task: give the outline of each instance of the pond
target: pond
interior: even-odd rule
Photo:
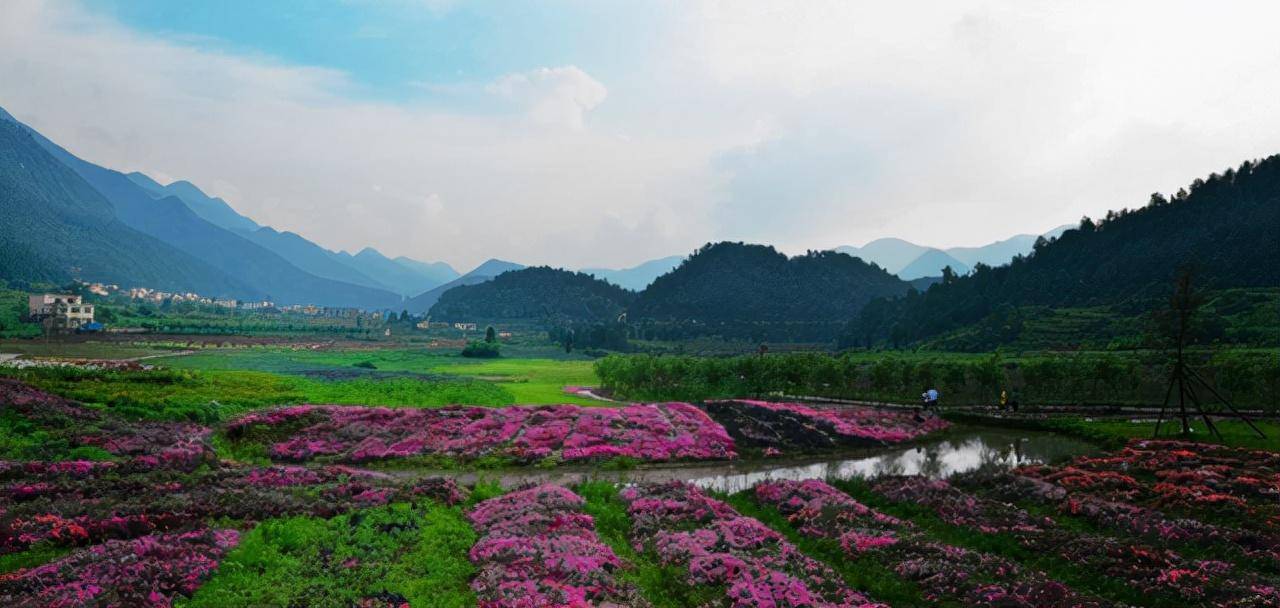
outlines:
[[[935,479],[983,468],[1003,470],[1023,465],[1058,462],[1074,456],[1098,452],[1097,447],[1085,441],[1057,433],[964,425],[957,426],[909,444],[864,449],[800,458],[778,458],[735,461],[646,465],[626,470],[610,470],[591,467],[562,466],[552,469],[523,468],[461,473],[454,471],[402,471],[398,473],[416,476],[442,475],[455,478],[459,483],[470,484],[480,479],[499,482],[504,488],[528,483],[554,483],[566,485],[592,480],[647,482],[684,481],[712,490],[732,493],[748,489],[760,481],[787,479],[829,479],[872,478],[883,475],[924,475]]]

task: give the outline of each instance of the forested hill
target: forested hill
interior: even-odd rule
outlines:
[[[1097,222],[1085,218],[1077,229],[1067,231],[1054,241],[1038,241],[1032,254],[996,268],[979,265],[972,275],[947,279],[923,292],[871,303],[847,328],[840,342],[844,347],[879,342],[902,344],[917,342],[999,315],[1019,306],[1063,307],[1125,304],[1143,307],[1168,296],[1175,274],[1183,267],[1190,268],[1199,288],[1280,287],[1280,154],[1193,182],[1170,199],[1156,193],[1143,208],[1110,213]]]
[[[813,252],[791,258],[768,246],[730,242],[721,242],[703,246],[671,272],[656,279],[638,298],[629,310],[630,319],[714,324],[719,323],[827,323],[846,320],[857,313],[867,301],[877,297],[899,295],[907,291],[909,285],[882,269],[846,254],[829,251]]]
[[[29,132],[0,115],[0,278],[19,285],[34,282],[66,282],[73,278],[127,285],[143,285],[178,291],[196,291],[212,295],[262,295],[250,287],[207,263],[122,224],[114,215],[112,204],[83,179],[44,150]]]
[[[635,297],[634,293],[588,275],[544,266],[507,271],[486,282],[455,287],[443,293],[428,312],[433,319],[445,321],[537,320],[613,322]]]

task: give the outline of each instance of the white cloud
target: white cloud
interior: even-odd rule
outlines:
[[[463,268],[490,257],[575,266],[618,266],[689,250],[710,239],[745,238],[777,243],[792,251],[900,236],[940,246],[985,242],[1143,203],[1152,190],[1171,191],[1208,172],[1280,150],[1280,46],[1273,41],[1280,5],[1271,2],[1051,1],[890,3],[816,0],[784,4],[763,0],[657,3],[667,14],[663,27],[607,49],[572,40],[580,55],[558,67],[512,66],[513,73],[485,82],[421,83],[419,100],[391,103],[360,98],[358,85],[342,72],[214,51],[196,42],[158,39],[93,16],[71,4],[15,0],[0,3],[0,105],[78,154],[107,166],[190,179],[261,222],[295,231],[333,248],[377,247],[388,254],[449,261]],[[621,48],[630,54],[609,63],[598,59]]]
[[[486,87],[488,91],[519,104],[525,108],[530,118],[542,125],[562,126],[580,130],[584,128],[584,115],[606,100],[607,88],[575,65],[551,68],[542,67],[528,72],[504,75]]]
[[[714,150],[705,143],[672,151],[666,142],[650,137],[620,138],[585,128],[583,115],[599,105],[607,94],[603,86],[575,66],[539,69],[499,79],[493,88],[520,106],[515,113],[446,111],[426,105],[370,101],[349,97],[350,80],[337,71],[277,64],[268,59],[210,52],[140,34],[65,4],[21,0],[0,5],[0,106],[85,159],[119,170],[178,176],[205,187],[260,223],[297,232],[329,248],[355,250],[370,244],[391,255],[445,260],[464,268],[490,257],[570,265],[621,264],[691,248],[700,238],[697,224],[678,224],[657,232],[636,232],[675,205],[704,205],[711,199],[706,178],[689,169],[705,164]]]

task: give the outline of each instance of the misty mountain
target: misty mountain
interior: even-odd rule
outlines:
[[[459,286],[446,290],[428,312],[432,318],[447,321],[534,320],[569,322],[579,321],[596,322],[613,321],[635,297],[635,293],[587,274],[543,266],[506,271],[482,283]]]
[[[966,274],[971,270],[969,266],[942,250],[929,248],[917,258],[896,273],[900,278],[909,281],[925,277],[941,276],[944,268],[949,267],[957,274]]]
[[[332,252],[295,233],[262,227],[253,220],[235,211],[222,199],[208,196],[192,183],[179,180],[164,187],[141,172],[133,172],[126,177],[159,198],[169,195],[176,196],[199,216],[209,222],[232,231],[275,253],[302,270],[320,277],[393,292],[402,295],[412,295],[456,278],[458,274],[444,262],[424,263],[405,257],[389,260],[371,248],[352,256],[343,252]]]
[[[251,219],[237,212],[221,198],[210,197],[189,181],[176,181],[166,186],[161,185],[141,172],[133,172],[125,175],[133,182],[159,198],[166,196],[176,196],[185,203],[199,217],[219,227],[238,232],[251,232],[258,229],[259,225]]]
[[[873,240],[862,247],[846,246],[838,247],[834,251],[857,257],[867,262],[876,264],[890,273],[895,274],[926,252],[929,248],[897,238],[890,237]]]
[[[344,251],[329,254],[332,259],[353,269],[375,281],[384,288],[407,297],[432,289],[456,277],[456,272],[446,264],[441,267],[410,260],[410,264],[389,259],[372,247],[366,247],[353,256]],[[454,277],[445,278],[451,274]]]
[[[676,255],[647,261],[633,267],[622,269],[588,268],[579,271],[608,281],[616,285],[635,291],[643,290],[658,277],[677,267],[685,257]]]
[[[1040,235],[1022,234],[1000,241],[977,247],[934,248],[895,238],[883,238],[872,241],[862,247],[844,246],[836,248],[835,251],[848,254],[876,264],[906,280],[930,276],[941,276],[943,267],[950,266],[958,274],[966,274],[975,266],[980,263],[990,266],[1000,266],[1010,263],[1016,256],[1030,254],[1036,239],[1042,236],[1048,239],[1055,238],[1073,226],[1063,225]]]
[[[489,259],[471,271],[449,282],[426,291],[408,300],[405,305],[406,310],[416,314],[425,314],[432,308],[444,293],[456,287],[474,285],[492,280],[496,276],[506,272],[526,268],[521,264],[495,259]]]
[[[245,238],[273,252],[302,270],[319,277],[384,290],[385,286],[348,265],[334,259],[331,252],[292,232],[281,232],[269,227],[263,227],[253,231],[240,233]]]
[[[261,296],[258,291],[205,262],[123,224],[115,215],[112,205],[86,181],[55,158],[37,142],[33,134],[0,110],[0,217],[0,278],[10,281],[62,283],[74,278],[133,286],[147,286],[176,291],[196,291],[211,295]]]
[[[1040,235],[1028,234],[1021,234],[980,247],[952,247],[944,251],[966,265],[972,267],[980,263],[990,266],[1000,266],[1008,263],[1016,256],[1030,254],[1037,239],[1041,236],[1047,239],[1053,239],[1058,237],[1065,231],[1074,227],[1073,225],[1062,225]]]
[[[424,262],[403,256],[397,256],[393,261],[412,270],[421,276],[441,284],[448,282],[461,276],[451,265],[442,261]]]
[[[194,213],[187,203],[176,196],[153,197],[152,193],[123,174],[82,160],[21,123],[22,128],[49,154],[78,175],[110,202],[117,220],[138,231],[147,234],[219,269],[238,280],[246,289],[235,294],[244,297],[258,297],[261,293],[280,303],[303,303],[370,308],[390,308],[399,304],[400,298],[391,292],[316,277],[296,267],[278,255],[230,231],[210,223]]]

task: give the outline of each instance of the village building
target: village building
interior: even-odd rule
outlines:
[[[78,295],[45,293],[29,295],[29,307],[28,314],[31,319],[40,322],[48,331],[71,331],[79,328],[94,321],[94,306],[83,302],[82,297]]]

